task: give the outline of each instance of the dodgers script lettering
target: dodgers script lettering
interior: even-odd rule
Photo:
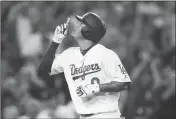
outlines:
[[[98,63],[88,65],[84,65],[84,62],[81,67],[76,67],[75,64],[72,64],[70,65],[71,73],[72,76],[76,75],[80,75],[78,76],[73,77],[74,81],[75,80],[79,78],[83,78],[81,79],[84,80],[86,75],[100,71],[101,69],[98,64]]]

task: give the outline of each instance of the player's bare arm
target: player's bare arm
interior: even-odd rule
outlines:
[[[128,90],[130,87],[131,82],[121,82],[113,81],[109,83],[100,84],[96,83],[95,84],[91,84],[84,86],[78,88],[77,90],[77,94],[81,97],[85,97],[96,93],[103,92],[120,92],[126,90]]]
[[[52,41],[49,46],[44,56],[43,57],[38,69],[38,75],[42,77],[44,77],[42,76],[47,74],[48,76],[51,69],[52,63],[54,59],[55,55],[55,53],[59,45],[59,44]]]
[[[109,83],[99,84],[97,83],[88,85],[81,87],[80,86],[77,90],[78,95],[81,97],[85,97],[92,94],[102,92],[120,92],[126,90],[128,90],[130,87],[131,82],[121,82],[113,81]]]
[[[128,90],[130,86],[131,82],[121,82],[113,81],[109,83],[101,84],[99,85],[100,91],[101,92],[118,92],[126,90]]]
[[[56,51],[59,45],[63,40],[66,36],[68,32],[68,24],[70,19],[68,18],[67,22],[66,23],[56,27],[53,39],[48,48],[44,56],[43,57],[38,69],[38,75],[42,77],[45,77],[47,74],[49,77],[49,73],[51,70],[51,68],[53,61],[54,60]]]

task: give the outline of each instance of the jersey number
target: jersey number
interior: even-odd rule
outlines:
[[[96,77],[95,77],[91,79],[91,84],[95,84],[96,83],[100,84],[100,80]]]

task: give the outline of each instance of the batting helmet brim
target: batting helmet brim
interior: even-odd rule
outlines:
[[[84,16],[75,15],[76,19],[87,26],[89,26],[89,24],[83,20],[83,18]]]
[[[76,19],[81,22],[83,21],[83,17],[78,15],[75,15]]]

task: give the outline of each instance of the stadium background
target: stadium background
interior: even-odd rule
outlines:
[[[120,108],[123,115],[130,119],[173,119],[175,116],[174,110],[175,98],[175,29],[175,2],[128,2],[60,2],[52,1],[54,2],[44,1],[34,2],[1,1],[1,118],[16,118],[21,119],[38,118],[73,118],[79,116],[75,114],[65,80],[63,76],[59,76],[59,79],[55,79],[55,82],[52,88],[47,87],[36,74],[37,67],[48,45],[51,40],[56,26],[62,23],[64,23],[68,16],[76,14],[82,15],[86,12],[91,11],[97,13],[105,20],[108,29],[106,35],[100,43],[113,50],[118,54],[131,78],[133,82],[130,92],[123,91],[120,101]],[[76,45],[74,41],[69,37],[58,50],[58,53],[71,46]]]

